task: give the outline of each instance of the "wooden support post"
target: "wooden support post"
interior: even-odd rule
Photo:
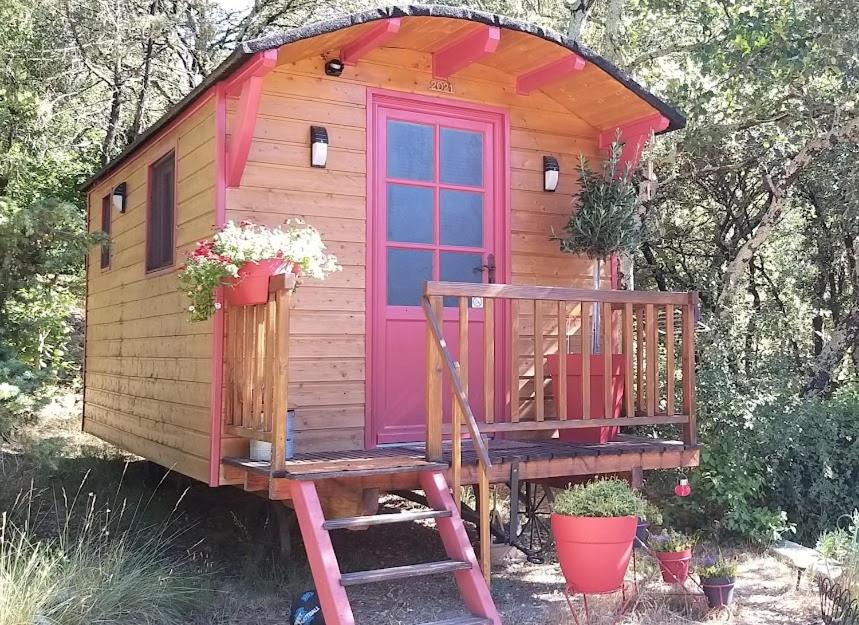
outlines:
[[[658,390],[658,367],[657,363],[658,351],[658,331],[655,308],[653,304],[648,304],[645,306],[646,328],[646,359],[647,363],[646,367],[647,407],[647,416],[655,416],[658,402],[657,394]]]
[[[479,539],[480,543],[480,560],[482,572],[487,585],[490,585],[491,569],[491,547],[490,524],[490,486],[488,474],[486,466],[481,462],[479,462],[478,471],[479,475],[480,505]]]
[[[587,420],[591,418],[591,397],[590,372],[592,347],[591,320],[591,302],[581,301],[581,316],[580,337],[581,341],[582,365],[581,375],[582,383],[582,411],[583,419]]]
[[[426,355],[427,361],[426,402],[426,428],[427,432],[426,449],[426,458],[430,461],[441,461],[443,456],[442,443],[442,420],[443,408],[442,377],[442,356],[441,351],[437,345],[429,323],[427,323]],[[428,296],[430,308],[439,325],[443,328],[443,302],[441,296]]]
[[[672,417],[675,413],[675,343],[674,320],[674,306],[668,303],[665,310],[665,342],[666,364],[666,414]]]
[[[452,404],[452,420],[451,459],[452,487],[453,497],[457,510],[461,510],[461,479],[462,447],[461,442],[463,413],[455,394],[451,394]],[[459,360],[456,364],[456,374],[460,378],[464,392],[468,396],[468,366],[469,354],[468,323],[469,312],[468,303],[470,298],[460,296],[459,301]]]
[[[484,301],[484,366],[483,370],[484,382],[484,419],[486,423],[493,423],[495,410],[495,347],[494,340],[495,336],[494,315],[495,300],[487,297]]]
[[[557,398],[558,414],[557,418],[561,420],[566,420],[568,407],[567,386],[567,357],[568,347],[566,330],[567,318],[567,303],[561,300],[558,304],[558,356],[559,360],[558,371],[558,385],[557,385],[559,397]]]
[[[683,307],[682,368],[683,402],[683,410],[689,421],[683,428],[684,442],[689,445],[697,445],[696,407],[695,386],[695,316],[698,303],[698,292],[689,293],[689,303]]]
[[[534,314],[533,318],[534,326],[534,377],[535,399],[535,413],[537,421],[543,421],[545,417],[544,380],[544,358],[543,335],[543,311],[540,300],[534,300]]]
[[[519,391],[520,387],[519,366],[519,353],[520,329],[519,300],[510,300],[511,316],[511,338],[510,349],[511,353],[510,374],[511,383],[510,388],[510,404],[511,416],[510,421],[514,423],[519,421],[520,417],[520,404]]]
[[[285,465],[286,427],[288,404],[289,341],[290,327],[290,310],[292,293],[292,289],[281,289],[276,292],[277,320],[277,339],[274,402],[272,418],[272,458],[271,467],[273,471],[282,471]]]
[[[622,350],[624,358],[624,393],[625,417],[635,417],[635,403],[633,373],[634,354],[633,343],[633,307],[630,302],[624,305],[623,315]]]
[[[646,414],[646,404],[645,371],[644,367],[645,359],[645,325],[644,321],[643,308],[640,307],[635,310],[636,318],[636,365],[637,409],[638,413],[642,415]]]
[[[602,335],[603,377],[603,418],[614,418],[613,366],[613,325],[612,308],[611,303],[607,302],[602,304]]]

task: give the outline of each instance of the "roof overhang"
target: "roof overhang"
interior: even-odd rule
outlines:
[[[522,70],[517,76],[516,90],[521,96],[543,87],[549,77],[582,70],[586,65],[599,71],[645,106],[646,110],[667,120],[657,127],[657,134],[683,128],[686,123],[685,116],[673,106],[656,96],[611,62],[562,34],[528,23],[503,16],[473,10],[463,7],[423,5],[404,5],[380,8],[343,16],[260,38],[242,44],[196,87],[139,136],[116,157],[84,183],[83,189],[87,190],[126,161],[136,150],[163,131],[218,83],[230,77],[259,52],[287,47],[305,40],[318,39],[320,52],[334,40],[330,38],[325,43],[325,36],[342,31],[354,32],[355,36],[346,38],[354,45],[352,53],[363,52],[361,45],[380,44],[397,35],[400,21],[408,23],[409,18],[438,18],[448,20],[461,20],[491,27],[483,34],[471,29],[460,38],[443,46],[460,45],[461,49],[447,56],[456,60],[458,54],[472,55],[473,60],[480,60],[482,44],[486,52],[494,50],[493,34],[499,29],[531,36],[546,43],[535,53],[545,58],[545,63]],[[382,27],[380,21],[397,20],[397,28]],[[556,99],[564,96],[563,87],[558,85]],[[596,123],[597,131],[609,128]],[[618,120],[616,125],[635,120]],[[444,68],[450,72],[450,62]]]

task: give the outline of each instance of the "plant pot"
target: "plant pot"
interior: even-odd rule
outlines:
[[[681,583],[685,582],[689,574],[689,567],[692,555],[692,549],[676,552],[655,552],[655,556],[659,562],[660,571],[664,582],[671,583]]]
[[[639,518],[637,521],[637,524],[635,536],[635,548],[639,548],[646,543],[646,541],[649,535],[649,530],[650,524],[646,521]]]
[[[712,578],[701,578],[701,584],[702,590],[707,598],[708,604],[711,609],[727,606],[733,603],[735,577],[714,577]]]
[[[273,275],[287,271],[294,271],[295,263],[282,259],[268,259],[255,262],[246,262],[239,268],[237,277],[224,280],[226,302],[232,306],[246,306],[266,303],[268,299],[269,280]]]
[[[609,418],[618,418],[621,413],[624,384],[624,354],[613,354],[611,363],[612,379],[612,412],[606,417],[603,398],[604,394],[603,354],[590,354],[590,407],[589,416],[594,419]],[[567,420],[583,420],[582,369],[582,354],[567,354]],[[616,439],[619,427],[603,427],[559,429],[559,439],[563,441],[596,444],[604,444]],[[559,396],[558,383],[559,355],[547,355],[547,368],[552,380],[552,389],[559,414],[558,401]]]
[[[552,514],[551,519],[552,530],[556,544],[557,557],[567,584],[572,591],[583,593],[608,593],[621,588],[631,555],[637,523],[636,516],[607,518],[589,517],[575,517]]]

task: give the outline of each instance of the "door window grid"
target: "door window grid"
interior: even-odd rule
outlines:
[[[422,285],[427,267],[418,257],[425,258],[425,252],[432,252],[432,279],[483,282],[483,272],[474,271],[470,277],[464,269],[471,262],[474,270],[481,267],[486,249],[486,183],[484,167],[487,133],[446,127],[440,124],[404,122],[391,118],[386,121],[387,160],[385,168],[386,203],[390,198],[390,186],[428,188],[433,190],[432,219],[433,229],[431,242],[406,241],[401,233],[397,240],[392,240],[390,221],[386,229],[387,306],[419,306],[421,291],[404,284],[399,286],[393,277],[408,281],[419,280]],[[391,126],[405,124],[432,128],[432,169],[431,176],[422,167],[419,171],[420,180],[390,176],[406,170],[402,164],[391,167],[391,153],[396,152],[394,159],[401,159],[404,154],[392,142]],[[442,231],[442,196],[452,197],[457,194],[480,195],[482,206],[477,219],[472,206],[470,219],[466,218],[465,224],[478,222],[479,233],[468,241],[468,234],[458,237],[453,232],[446,236]],[[479,163],[471,168],[459,158],[458,164],[467,174],[458,176],[450,167],[441,167],[442,137],[449,130],[451,135],[472,135],[466,138],[471,142],[471,153],[474,154],[474,135],[481,137],[476,157]],[[409,258],[423,270],[411,273],[408,268],[392,267],[391,263]],[[392,254],[393,250],[423,252],[419,254],[405,256]],[[445,306],[455,306],[454,298],[445,298]],[[391,208],[388,204],[386,212],[386,220],[390,219]],[[422,154],[417,159],[425,163],[427,154]],[[441,182],[445,177],[452,182]],[[480,184],[462,184],[474,181]],[[409,131],[418,134],[413,128]]]

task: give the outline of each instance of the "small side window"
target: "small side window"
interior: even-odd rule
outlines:
[[[174,200],[175,164],[174,153],[171,152],[151,166],[149,180],[150,184],[148,202],[146,233],[146,271],[152,271],[170,266],[174,263]]]
[[[101,231],[109,238],[111,235],[111,195],[109,194],[102,198],[101,207]],[[111,254],[110,240],[101,245],[100,265],[101,269],[110,269]]]

